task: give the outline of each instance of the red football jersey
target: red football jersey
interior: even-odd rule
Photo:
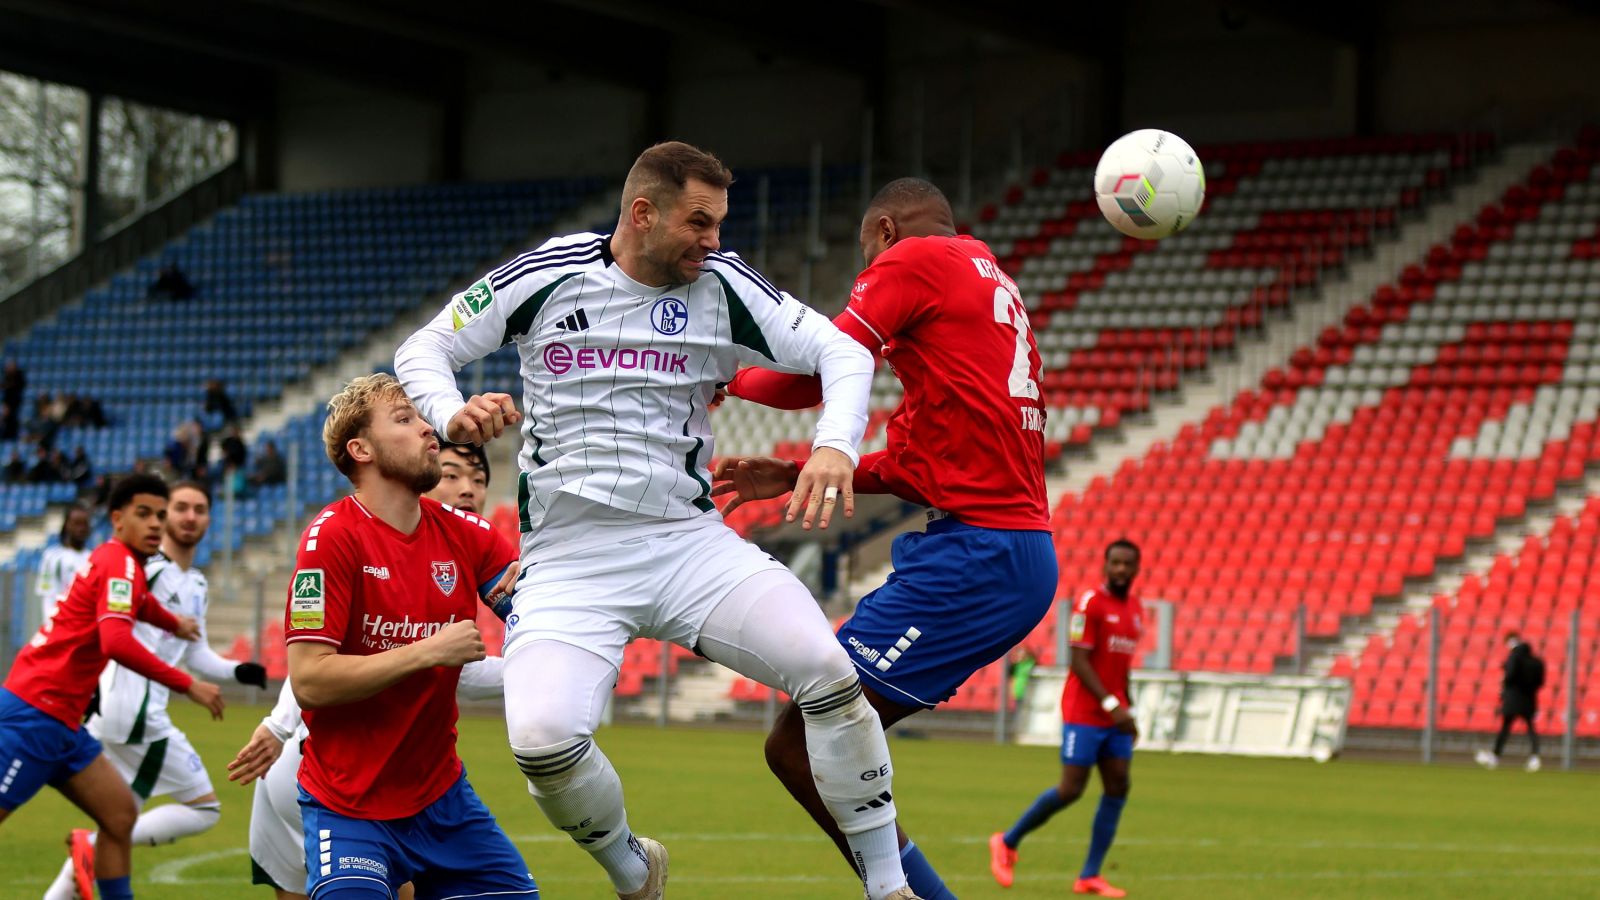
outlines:
[[[857,278],[846,313],[859,319],[883,345],[883,354],[904,386],[904,399],[887,423],[887,450],[872,472],[895,494],[909,493],[971,525],[1004,529],[1048,530],[1048,513],[1044,477],[1044,411],[1040,386],[1042,364],[1019,291],[983,242],[963,236],[904,238],[877,257]]]
[[[1137,596],[1131,592],[1126,600],[1119,599],[1101,587],[1086,592],[1074,606],[1070,634],[1071,646],[1089,650],[1091,664],[1104,689],[1118,697],[1124,705],[1131,705],[1129,676],[1142,634],[1142,606]],[[1110,727],[1113,721],[1089,691],[1069,675],[1063,692],[1062,703],[1063,722],[1070,724]]]
[[[452,622],[475,619],[480,595],[517,557],[517,551],[483,519],[423,498],[421,523],[411,535],[403,534],[368,511],[352,496],[326,507],[303,533],[285,616],[286,642],[321,641],[345,654],[373,655],[427,638]],[[349,704],[303,711],[309,734],[299,775],[300,784],[325,806],[344,815],[373,821],[414,816],[446,792],[463,771],[455,749],[459,668],[437,667],[417,673],[369,698]]]
[[[76,730],[81,723],[109,657],[102,648],[100,622],[107,619],[140,620],[166,625],[176,622],[148,590],[142,559],[120,541],[112,539],[95,548],[52,617],[19,653],[3,686],[36,708]],[[187,690],[190,678],[155,660],[160,669],[148,674],[176,689]]]

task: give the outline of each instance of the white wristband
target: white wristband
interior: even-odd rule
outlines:
[[[1105,712],[1109,713],[1114,711],[1121,707],[1121,701],[1114,695],[1109,694],[1102,699],[1100,704]]]

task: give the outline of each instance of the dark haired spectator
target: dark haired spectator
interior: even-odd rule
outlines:
[[[203,410],[207,417],[210,430],[217,430],[226,425],[235,422],[238,418],[237,410],[222,381],[218,379],[212,379],[206,383]],[[214,415],[218,421],[211,421]]]
[[[148,299],[189,300],[195,295],[195,289],[183,271],[173,262],[169,261],[163,265],[158,274],[147,290]]]
[[[82,445],[78,445],[72,456],[67,462],[65,470],[65,480],[77,484],[81,489],[89,487],[91,481],[92,471],[91,461]]]
[[[201,430],[199,424],[193,421],[186,421],[177,426],[164,452],[165,461],[179,480],[193,478],[196,466],[200,461]]]
[[[42,442],[35,448],[35,461],[32,467],[28,470],[27,479],[29,483],[51,483],[63,481],[62,459],[59,451],[53,451]]]
[[[245,467],[248,461],[249,451],[241,437],[237,425],[229,425],[224,430],[219,443],[217,464],[223,483],[231,483],[235,494],[244,495],[247,489]]]
[[[286,464],[274,441],[268,440],[263,445],[256,459],[249,481],[251,488],[257,488],[285,483],[287,476]]]
[[[57,403],[63,408],[62,424],[69,427],[84,427],[105,428],[108,424],[103,408],[97,399],[90,396],[67,392]]]
[[[0,399],[14,411],[20,411],[24,400],[27,381],[25,373],[15,360],[6,360],[4,364],[3,375],[0,375]]]
[[[19,483],[25,480],[27,473],[27,467],[18,450],[13,450],[10,459],[5,466],[3,471],[5,483]]]
[[[20,434],[20,422],[15,407],[8,403],[0,402],[0,440],[9,441],[16,441]]]
[[[35,396],[33,416],[28,422],[25,428],[25,436],[29,441],[48,446],[52,443],[61,421],[53,401],[47,392],[41,392]]]

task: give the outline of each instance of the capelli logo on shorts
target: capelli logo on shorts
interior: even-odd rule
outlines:
[[[543,358],[547,370],[554,375],[564,375],[575,368],[581,370],[642,370],[681,374],[686,374],[687,354],[674,354],[651,349],[641,351],[633,348],[604,348],[584,347],[575,349],[567,344],[556,341],[545,348]]]

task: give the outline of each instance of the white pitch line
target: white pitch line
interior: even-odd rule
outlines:
[[[216,851],[179,858],[156,865],[150,871],[148,881],[152,883],[173,885],[207,883],[219,883],[215,878],[203,881],[184,879],[183,872],[191,866],[222,859],[230,858],[248,854],[247,848],[232,848],[226,850]],[[228,879],[226,883],[233,883],[239,879]]]
[[[1451,842],[1447,843],[1318,840],[1306,841],[1224,841],[1212,838],[1118,838],[1115,847],[1172,847],[1306,850],[1399,851],[1459,854],[1482,854],[1586,857],[1600,855],[1600,846],[1575,847],[1526,846],[1510,844],[1475,845]],[[688,843],[826,843],[828,838],[818,833],[795,834],[748,832],[718,833],[687,832],[663,832],[649,835],[665,842]],[[560,833],[511,835],[512,842],[533,844],[570,842],[572,838]],[[1028,845],[1083,845],[1084,841],[1069,836],[1037,835],[1029,838]],[[952,844],[962,845],[987,844],[988,837],[960,836],[951,838],[929,838],[922,842],[927,845]]]
[[[1250,871],[1127,874],[1128,879],[1140,882],[1240,882],[1505,878],[1600,877],[1600,867],[1566,869],[1543,867],[1517,871],[1504,869],[1398,870]],[[1449,843],[1439,844],[1319,841],[1293,842],[1224,842],[1213,839],[1129,839],[1117,842],[1122,846],[1173,846],[1326,850],[1390,850],[1456,853],[1539,854],[1550,856],[1594,856],[1596,848],[1519,847],[1512,845],[1477,846]],[[239,877],[188,878],[183,873],[192,866],[248,854],[247,848],[232,848],[169,860],[152,868],[148,877],[135,879],[155,884],[191,886],[241,884]],[[851,880],[847,874],[745,875],[693,875],[679,871],[672,882],[706,885],[740,885],[833,883]],[[658,835],[664,840],[688,843],[755,842],[816,843],[826,840],[822,835],[762,833],[666,833]],[[1076,870],[1029,870],[1016,873],[1018,882],[1053,882],[1076,875]],[[992,880],[985,873],[950,872],[943,876],[946,883],[979,884]],[[543,843],[571,841],[565,834],[514,835],[517,843]],[[553,876],[542,879],[535,870],[535,879],[542,884],[587,884],[596,879],[584,876]],[[1037,839],[1029,843],[1063,844],[1080,842]],[[977,843],[960,837],[954,843]],[[35,879],[25,879],[19,883],[34,883]]]

